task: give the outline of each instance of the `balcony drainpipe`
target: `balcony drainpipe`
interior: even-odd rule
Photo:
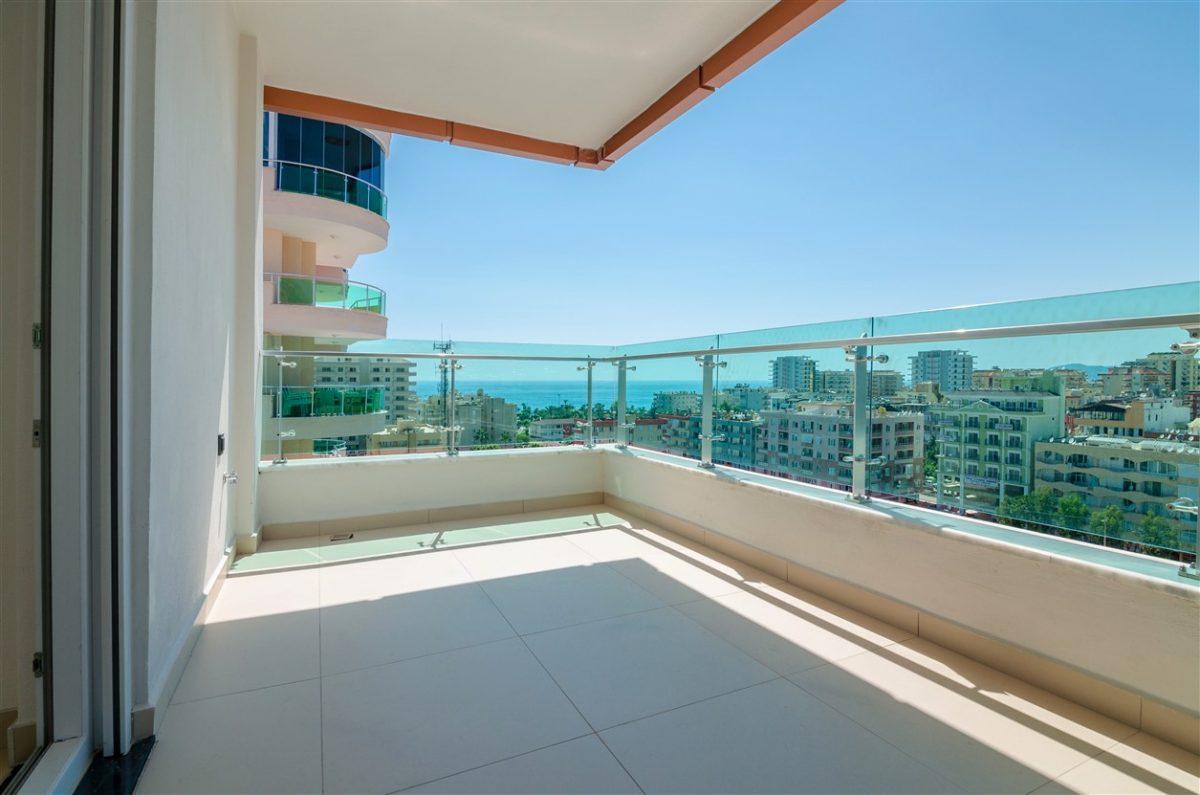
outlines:
[[[713,429],[713,405],[714,401],[713,372],[714,368],[726,366],[726,362],[715,362],[713,354],[707,354],[703,356],[696,357],[702,368],[702,397],[701,420],[701,458],[700,467],[710,469],[714,467],[712,459],[712,444],[714,440]]]

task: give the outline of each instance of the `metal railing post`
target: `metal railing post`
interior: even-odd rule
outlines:
[[[870,428],[867,413],[869,397],[869,384],[868,361],[866,346],[860,345],[853,348],[854,377],[852,460],[852,481],[851,498],[858,501],[866,501],[866,472],[870,433]]]
[[[713,468],[712,449],[714,439],[713,428],[713,415],[714,393],[713,370],[717,367],[724,366],[725,362],[716,363],[712,354],[706,354],[696,358],[701,363],[702,375],[701,431],[700,435],[701,447],[701,460],[699,466],[708,469]]]
[[[587,408],[586,413],[586,421],[583,425],[587,429],[585,446],[592,449],[595,445],[593,401],[593,374],[595,362],[589,358],[586,365],[576,369],[580,371],[586,371],[587,376],[586,395]]]
[[[628,366],[626,361],[623,359],[615,363],[617,366],[616,419],[615,426],[617,447],[624,448],[628,447],[627,407],[627,374]]]
[[[451,456],[458,456],[458,432],[456,416],[456,371],[461,366],[453,356],[443,360],[441,367],[448,368],[449,384],[446,409],[447,421],[447,454]]]

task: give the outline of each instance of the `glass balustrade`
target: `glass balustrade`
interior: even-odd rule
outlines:
[[[307,276],[280,274],[267,274],[266,278],[274,290],[273,302],[281,304],[315,306],[386,314],[386,292],[376,287],[358,282],[324,280]]]
[[[782,482],[965,516],[1023,531],[1184,561],[1195,557],[1197,491],[1200,478],[1200,374],[1189,328],[1200,326],[1200,283],[771,329],[622,346],[520,344],[391,340],[357,343],[345,355],[346,377],[373,377],[369,366],[403,368],[404,378],[386,385],[387,426],[362,438],[331,436],[346,444],[311,444],[305,454],[330,457],[432,452],[444,454],[522,446],[623,444],[643,455],[692,460],[704,467],[723,466]],[[281,405],[315,412],[318,398],[280,394]],[[263,372],[270,373],[277,356],[297,360],[298,354],[270,354]]]
[[[359,178],[329,168],[279,160],[264,160],[264,164],[275,168],[274,188],[280,191],[323,197],[354,205],[383,217],[387,215],[387,198],[383,190]]]

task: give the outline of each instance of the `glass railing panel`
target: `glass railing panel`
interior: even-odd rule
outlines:
[[[275,301],[282,304],[303,305],[371,312],[384,315],[386,309],[386,294],[380,288],[356,282],[344,282],[319,280],[309,276],[295,276],[279,274],[269,274],[270,278],[275,284]]]
[[[1196,356],[1172,351],[1171,346],[1188,339],[1182,328],[1167,328],[961,341],[952,345],[876,345],[869,353],[889,357],[886,363],[872,362],[875,373],[895,369],[905,373],[904,385],[897,391],[893,378],[870,379],[871,439],[867,488],[869,493],[1037,532],[1177,560],[1195,555],[1195,517],[1175,508],[1196,497],[1200,444],[1195,428]],[[1017,322],[1038,316],[1024,306],[1012,318]],[[922,327],[906,319],[903,333],[921,333]],[[1190,473],[1172,480],[1170,473]],[[953,322],[970,320],[961,314]]]
[[[276,168],[275,186],[276,190],[323,197],[352,204],[386,218],[386,196],[380,188],[357,178],[331,169],[289,162],[265,160],[264,164]]]
[[[298,305],[313,305],[320,288],[311,277],[296,277],[280,276],[276,277],[278,285],[277,296],[278,303]]]

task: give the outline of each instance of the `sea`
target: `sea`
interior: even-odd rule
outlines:
[[[534,409],[563,405],[581,406],[586,404],[586,383],[583,379],[568,381],[506,381],[494,380],[476,381],[460,379],[455,382],[459,394],[474,393],[481,388],[488,396],[500,397],[519,406],[527,405]],[[700,379],[679,381],[665,380],[639,381],[632,377],[627,382],[627,406],[649,409],[657,392],[686,391],[699,393],[701,388]],[[596,380],[593,389],[593,402],[609,405],[616,401],[616,382],[611,380],[602,381]],[[435,380],[419,380],[415,385],[418,396],[422,398],[438,393],[441,385]],[[761,386],[766,384],[756,383],[752,386]]]

